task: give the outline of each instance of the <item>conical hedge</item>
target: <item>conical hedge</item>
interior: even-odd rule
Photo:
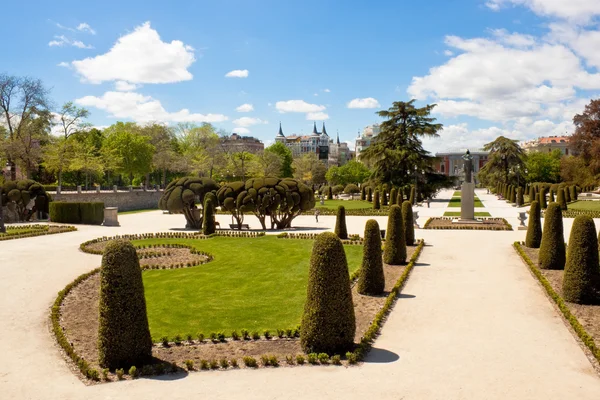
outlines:
[[[524,202],[523,188],[521,187],[520,186],[517,190],[517,205],[520,206],[518,207],[523,206]]]
[[[575,218],[569,239],[567,256],[563,280],[563,296],[566,301],[582,304],[591,304],[599,301],[597,291],[600,284],[600,273],[598,249],[598,244],[594,222],[591,217],[579,215]]]
[[[103,253],[100,280],[99,320],[98,339],[99,363],[102,367],[111,369],[135,366],[140,367],[151,360],[152,352],[152,342],[149,329],[141,270],[136,249],[129,241],[118,239],[108,243]]]
[[[570,201],[576,201],[577,199],[576,187],[574,185],[569,187],[569,193]]]
[[[379,209],[381,208],[380,204],[379,191],[376,190],[374,194],[373,205],[373,209]]]
[[[301,323],[301,336],[300,340],[302,348],[306,353],[342,354],[353,347],[356,326],[347,261],[342,242],[334,233],[326,232],[317,236],[314,243],[311,256],[306,300]]]
[[[340,205],[337,210],[336,222],[335,229],[335,234],[341,239],[348,239],[347,226],[346,227],[345,212],[345,207]]]
[[[516,191],[514,186],[511,186],[510,193],[510,202],[512,203],[516,203]]]
[[[367,189],[367,200],[368,202],[372,202],[373,201],[372,194],[372,190],[369,186]]]
[[[381,202],[383,206],[387,206],[388,204],[387,194],[386,190],[383,190],[382,193],[381,198]]]
[[[367,200],[366,199],[366,190],[365,186],[362,186],[361,191],[361,195],[360,199],[363,201]]]
[[[539,202],[534,200],[531,204],[529,215],[529,222],[527,231],[526,242],[526,246],[530,248],[539,248],[541,243],[542,231],[541,227]]]
[[[400,191],[399,189],[395,204],[400,205],[403,203],[404,199],[401,189]]]
[[[547,208],[544,219],[544,226],[539,254],[539,267],[543,269],[564,269],[566,258],[564,239],[562,213],[559,203],[551,202]]]
[[[547,208],[546,197],[546,191],[544,187],[541,187],[540,190],[539,195],[540,203],[540,207],[541,209],[545,209]]]
[[[333,198],[332,187],[330,186],[328,186],[327,198],[328,200],[332,200]]]
[[[570,194],[570,188],[568,187],[564,187],[564,188],[565,201],[568,203],[572,201]]]
[[[384,248],[384,261],[386,264],[397,265],[405,264],[407,255],[404,227],[401,208],[397,205],[394,205],[389,208],[388,222],[386,234],[386,238]]]
[[[360,272],[357,284],[357,289],[360,294],[367,295],[379,295],[383,293],[385,286],[385,281],[382,257],[380,228],[376,220],[371,219],[366,222],[364,235],[363,258]]]
[[[397,198],[398,192],[396,188],[392,188],[390,192],[389,201],[389,205],[397,204]]]
[[[555,202],[555,197],[554,190],[551,189],[549,192],[549,203],[551,203]]]
[[[414,226],[412,205],[409,201],[405,201],[402,205],[402,216],[405,234],[405,239],[406,245],[412,246],[415,242]]]
[[[566,201],[564,188],[560,188],[560,186],[557,190],[557,197],[556,201],[560,206],[562,211],[567,210],[567,205]]]
[[[410,189],[410,196],[409,201],[412,203],[410,204],[415,204],[416,196],[416,189],[413,185]]]
[[[203,218],[202,233],[205,235],[209,235],[215,233],[216,229],[215,219],[214,214],[214,210],[215,208],[213,204],[213,200],[210,198],[206,198],[204,205],[203,212]]]

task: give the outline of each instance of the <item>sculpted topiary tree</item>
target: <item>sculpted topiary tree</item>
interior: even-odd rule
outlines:
[[[400,206],[401,206],[404,200],[403,194],[401,190],[399,190],[398,193],[396,200],[396,204]]]
[[[344,189],[344,193],[349,194],[353,196],[355,194],[360,192],[360,190],[357,185],[353,184],[347,184]]]
[[[600,274],[598,248],[598,244],[594,222],[590,216],[580,216],[575,217],[569,240],[567,256],[563,280],[563,295],[565,300],[579,304],[589,304],[599,302],[598,293],[600,282]]]
[[[231,213],[237,224],[240,230],[244,219],[244,212],[252,212],[252,206],[244,207],[243,201],[243,197],[239,197],[242,192],[244,192],[245,186],[244,182],[239,181],[237,182],[231,182],[223,184],[216,193],[217,203],[221,205],[222,209]]]
[[[331,186],[328,187],[327,198],[328,200],[332,200],[333,198],[333,191]]]
[[[386,264],[397,265],[402,265],[406,263],[407,254],[405,236],[405,229],[402,217],[401,207],[397,205],[390,206],[385,244],[384,247],[384,261]]]
[[[383,206],[387,206],[388,204],[387,194],[386,190],[383,190],[382,193],[382,198],[381,196],[382,204]]]
[[[41,184],[29,179],[17,181],[6,181],[0,188],[0,193],[2,197],[2,205],[7,206],[12,205],[14,210],[12,213],[8,206],[9,215],[4,215],[5,221],[12,222],[20,222],[29,221],[36,211],[41,211],[44,213],[49,213],[49,203],[51,199]]]
[[[555,197],[554,190],[552,189],[550,189],[549,193],[549,197],[548,202],[551,203],[555,202]]]
[[[412,246],[415,242],[414,226],[412,205],[409,201],[405,201],[402,205],[402,216],[404,228],[406,245]]]
[[[524,200],[523,189],[524,188],[520,187],[517,190],[517,204],[519,207],[523,205],[524,204]]]
[[[398,193],[396,188],[392,188],[390,192],[389,201],[389,205],[391,205],[396,204],[397,200],[397,197]]]
[[[547,208],[546,197],[546,192],[545,187],[541,186],[539,194],[540,206],[541,209],[545,209]]]
[[[344,206],[338,206],[337,214],[336,218],[335,231],[336,235],[341,239],[348,239],[348,235],[347,230],[345,216],[345,210]]]
[[[219,188],[218,184],[213,180],[209,178],[185,177],[173,181],[167,186],[159,202],[159,209],[166,210],[176,213],[183,213],[187,222],[187,228],[198,229],[202,228],[202,218],[203,214],[198,210],[197,203],[203,205],[206,194],[211,192],[214,194]]]
[[[569,193],[571,201],[576,201],[577,199],[576,185],[575,187],[574,185],[569,187]]]
[[[205,235],[209,235],[215,233],[216,229],[215,219],[214,214],[215,209],[213,201],[209,196],[205,196],[207,197],[204,204],[203,211],[204,214],[203,217],[202,233]]]
[[[557,193],[557,202],[560,206],[562,211],[563,210],[567,210],[567,204],[565,196],[565,192],[564,188],[558,188]]]
[[[99,318],[98,339],[99,363],[102,367],[111,369],[135,366],[140,367],[151,360],[152,352],[152,342],[149,329],[141,270],[136,250],[132,244],[125,240],[118,239],[109,242],[103,253],[100,280]]]
[[[372,202],[373,201],[372,194],[372,190],[369,186],[367,189],[367,200],[368,202]]]
[[[568,203],[572,201],[570,194],[570,187],[564,187],[565,202],[566,201]]]
[[[380,205],[379,191],[376,190],[374,194],[373,205],[373,209],[380,209],[381,206]]]
[[[378,295],[382,294],[385,288],[385,281],[382,257],[380,228],[376,220],[371,219],[366,222],[364,235],[363,258],[360,272],[357,284],[357,289],[360,294],[367,295]]]
[[[540,246],[542,234],[540,216],[540,209],[538,201],[532,201],[529,214],[529,223],[527,231],[526,239],[525,243],[527,247],[532,248],[539,248]]]
[[[566,259],[563,228],[562,212],[559,204],[554,202],[549,204],[544,219],[544,226],[539,254],[539,267],[543,269],[564,269]]]
[[[415,204],[416,198],[416,189],[413,185],[410,189],[410,196],[409,201],[412,203],[410,204]]]
[[[317,236],[314,243],[311,256],[306,300],[301,323],[301,334],[300,341],[303,350],[308,353],[342,354],[353,347],[356,326],[347,261],[342,242],[334,233],[326,232]]]
[[[366,199],[366,190],[365,186],[362,186],[361,191],[361,198],[359,198],[363,201],[367,200]]]

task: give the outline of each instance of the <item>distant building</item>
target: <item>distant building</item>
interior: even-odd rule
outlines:
[[[561,151],[562,155],[569,155],[570,153],[569,144],[570,140],[570,136],[551,136],[547,137],[542,137],[522,143],[521,146],[525,152],[551,152],[557,149]]]
[[[360,153],[370,146],[374,138],[379,134],[381,129],[379,124],[375,123],[364,128],[362,134],[359,134],[355,142],[355,148],[356,158],[360,160]]]
[[[337,165],[339,166],[345,164],[351,157],[351,152],[346,143],[340,143],[338,133],[336,143],[328,136],[324,122],[323,124],[322,131],[318,133],[315,121],[314,125],[312,135],[291,135],[286,137],[283,133],[282,127],[280,122],[279,131],[275,138],[275,142],[280,142],[286,145],[291,151],[294,158],[299,157],[305,154],[313,153],[317,155],[319,160],[323,161],[329,166]]]
[[[464,158],[465,152],[446,152],[442,153],[436,153],[436,157],[441,160],[433,165],[438,173],[444,174],[447,176],[455,176],[464,179]],[[485,164],[487,164],[489,152],[483,151],[474,151],[470,153],[473,158],[473,166],[474,182],[477,183],[476,175]]]
[[[221,139],[222,145],[226,151],[233,153],[238,152],[246,151],[252,153],[258,153],[264,150],[264,144],[258,139],[253,137],[247,136],[241,136],[233,132],[229,137],[225,137]]]

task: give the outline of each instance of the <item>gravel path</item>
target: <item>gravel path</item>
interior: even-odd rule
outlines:
[[[89,386],[83,385],[70,371],[54,343],[48,327],[49,308],[58,291],[78,275],[99,265],[100,257],[79,252],[78,243],[100,236],[161,231],[183,225],[183,216],[165,215],[156,212],[120,216],[122,226],[117,228],[81,226],[78,232],[0,242],[0,292],[3,300],[0,304],[0,398],[12,399],[116,399],[135,398],[154,399],[227,398],[266,399],[297,398],[462,399],[600,399],[600,381],[580,348],[531,275],[512,250],[511,242],[524,239],[525,232],[435,231],[419,230],[416,236],[425,238],[428,245],[366,363],[356,368],[312,367],[206,372]],[[493,216],[506,217],[515,228],[517,210],[482,192],[477,193]],[[298,218],[296,225],[306,227],[307,232],[333,228],[335,218],[322,216],[318,225],[311,216]],[[445,201],[431,202],[431,209],[419,208],[419,224],[423,224],[428,216],[441,216],[446,206]],[[349,233],[362,233],[366,217],[348,217]],[[217,216],[222,225],[229,222],[228,216]],[[246,218],[253,229],[258,223],[252,218]],[[452,191],[441,194],[443,198],[450,198]],[[380,224],[385,225],[386,217],[378,217]],[[566,235],[571,228],[566,222]]]

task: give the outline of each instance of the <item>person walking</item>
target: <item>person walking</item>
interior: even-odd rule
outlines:
[[[318,218],[320,214],[320,213],[319,209],[315,209],[315,216],[317,224],[319,221],[318,222]]]
[[[432,198],[428,197],[426,203],[427,201],[427,205],[429,209],[430,207],[430,203],[431,199]]]

